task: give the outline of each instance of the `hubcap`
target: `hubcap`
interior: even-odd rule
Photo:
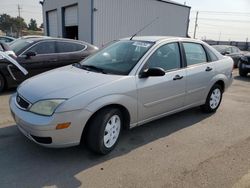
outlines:
[[[210,107],[213,109],[217,108],[220,102],[221,98],[221,93],[220,89],[216,88],[218,89],[215,89],[212,93],[210,97]]]
[[[121,123],[120,117],[117,115],[113,115],[108,121],[105,128],[104,135],[104,143],[105,147],[110,148],[115,144],[117,140],[120,133]]]

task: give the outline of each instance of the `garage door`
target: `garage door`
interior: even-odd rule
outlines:
[[[78,24],[78,6],[69,6],[71,7],[66,7],[65,10],[65,24],[66,28],[68,26],[77,26]]]
[[[57,11],[55,10],[53,11],[51,11],[47,12],[48,22],[48,36],[57,37],[58,37],[58,28]]]

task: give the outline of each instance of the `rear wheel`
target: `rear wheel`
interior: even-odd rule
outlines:
[[[217,84],[215,84],[211,89],[207,97],[206,102],[202,107],[202,110],[205,112],[209,113],[216,112],[216,111],[219,107],[222,99],[222,94],[223,92],[221,86]]]
[[[90,123],[88,131],[87,131],[85,137],[86,135],[87,146],[93,151],[100,154],[106,154],[113,150],[117,143],[119,138],[123,122],[123,118],[120,111],[118,109],[114,108],[108,108],[102,110],[96,114],[94,118],[88,123]]]
[[[4,90],[5,86],[5,81],[2,75],[0,73],[0,93]]]

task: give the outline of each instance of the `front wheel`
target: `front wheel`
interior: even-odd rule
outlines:
[[[239,63],[239,75],[242,77],[246,77],[247,76],[247,72],[243,70],[243,63],[241,63],[243,62]]]
[[[207,97],[206,102],[203,106],[201,106],[203,111],[208,113],[217,112],[215,111],[219,108],[222,98],[222,94],[223,92],[221,86],[217,84],[215,84],[211,89]]]
[[[118,141],[120,134],[122,126],[123,120],[121,113],[118,109],[114,108],[109,108],[98,111],[94,118],[90,121],[89,129],[86,134],[87,142],[87,146],[93,151],[100,154],[106,154],[113,150]]]

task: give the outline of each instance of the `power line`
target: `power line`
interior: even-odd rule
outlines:
[[[250,15],[250,12],[226,12],[212,11],[199,11],[200,13],[213,14],[235,14],[240,15],[238,14],[245,15]],[[194,11],[190,11],[194,13],[198,11],[192,10]]]

